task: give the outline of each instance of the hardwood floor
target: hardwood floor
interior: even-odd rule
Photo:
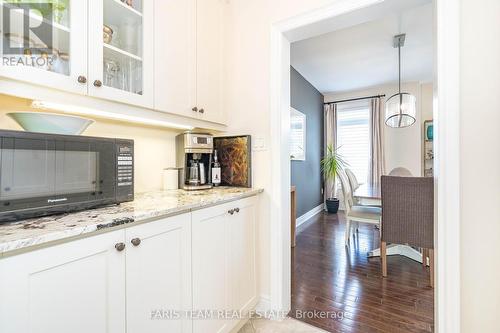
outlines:
[[[352,240],[349,248],[344,247],[344,218],[341,212],[336,215],[323,213],[317,215],[298,230],[296,247],[292,251],[292,309],[290,316],[331,332],[434,332],[433,308],[434,291],[429,286],[429,268],[423,268],[422,264],[401,256],[388,256],[388,278],[382,278],[380,258],[367,258],[367,252],[379,246],[379,231],[372,225],[360,224],[358,235]],[[312,311],[303,316],[303,311]]]

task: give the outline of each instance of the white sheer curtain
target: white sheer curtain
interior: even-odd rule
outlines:
[[[369,173],[369,183],[373,185],[379,185],[382,174],[385,174],[385,165],[384,142],[383,128],[381,114],[381,103],[380,98],[373,98],[370,103],[370,131],[371,141]]]
[[[324,109],[324,134],[325,136],[324,149],[325,156],[327,152],[327,148],[330,144],[334,148],[336,148],[337,121],[337,105],[332,103],[330,104],[325,104]],[[324,191],[324,199],[335,197],[335,193],[332,193],[332,188],[335,181],[325,180]]]

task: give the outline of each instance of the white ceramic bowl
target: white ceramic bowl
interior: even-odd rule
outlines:
[[[95,120],[74,116],[37,112],[12,112],[7,114],[10,117],[14,120],[25,130],[31,132],[72,135],[79,135],[87,129]]]

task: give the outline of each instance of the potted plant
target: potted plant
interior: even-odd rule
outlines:
[[[348,165],[343,158],[338,152],[338,148],[334,149],[332,145],[327,145],[327,151],[326,155],[321,161],[321,167],[325,180],[330,180],[332,185],[331,192],[333,197],[335,194],[335,177]],[[327,209],[329,213],[337,213],[339,206],[339,201],[337,197],[326,198],[326,203]]]

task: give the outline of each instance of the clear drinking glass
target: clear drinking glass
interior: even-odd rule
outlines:
[[[104,59],[104,84],[107,86],[120,89],[120,84],[121,78],[119,77],[120,73],[120,65],[116,60],[112,59]]]

